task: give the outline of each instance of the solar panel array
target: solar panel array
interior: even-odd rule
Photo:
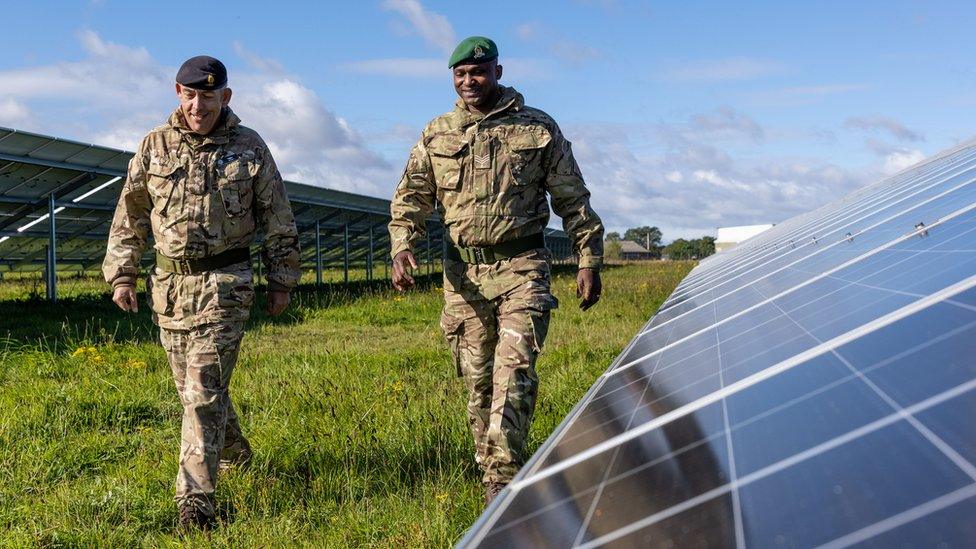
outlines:
[[[732,250],[704,260],[682,283],[572,411],[512,483],[483,514],[459,545],[467,547],[728,546],[796,547],[817,546],[971,546],[976,544],[976,293],[976,144],[970,142],[813,212],[786,221]]]
[[[97,269],[103,259],[108,231],[131,153],[119,150],[0,127],[0,266],[6,271],[43,270],[50,262],[51,212],[54,216],[56,262],[58,268]],[[304,268],[320,270],[324,267],[348,268],[349,264],[359,264],[373,277],[374,264],[387,262],[390,243],[386,226],[390,218],[388,200],[287,181],[286,186],[300,232]],[[417,249],[418,261],[429,264],[441,257],[442,226],[436,217],[428,225],[429,238]],[[563,231],[546,229],[546,242],[556,258],[572,257],[571,242]],[[149,265],[153,260],[149,250],[143,260]]]

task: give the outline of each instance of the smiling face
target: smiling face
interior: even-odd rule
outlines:
[[[502,75],[502,66],[497,64],[497,60],[493,60],[478,64],[459,64],[452,69],[454,86],[458,95],[469,109],[483,112],[493,107],[499,93],[499,86],[498,82]]]
[[[192,132],[202,135],[207,135],[212,131],[220,117],[222,108],[228,105],[232,94],[230,87],[211,91],[189,88],[176,83],[176,92],[180,102],[180,109],[187,124]]]

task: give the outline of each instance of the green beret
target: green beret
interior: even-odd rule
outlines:
[[[453,68],[462,63],[480,64],[498,58],[498,50],[496,45],[491,39],[480,36],[472,36],[461,41],[455,49],[449,60],[449,68]]]
[[[178,72],[176,79],[177,83],[193,89],[210,91],[222,88],[227,84],[227,70],[222,62],[212,57],[201,55],[189,59],[183,63]]]

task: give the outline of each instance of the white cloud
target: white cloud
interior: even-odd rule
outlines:
[[[767,60],[742,57],[733,57],[724,59],[696,61],[685,63],[667,70],[661,74],[660,79],[672,82],[686,82],[690,83],[747,80],[788,72],[786,67],[780,63]]]
[[[160,123],[174,100],[173,79],[176,69],[157,63],[145,48],[131,47],[106,41],[93,31],[83,30],[76,35],[84,56],[79,60],[19,69],[0,71],[0,95],[17,102],[28,110],[35,101],[45,101],[44,111],[34,109],[34,116],[18,121],[21,128],[63,136],[70,136],[114,147],[134,148],[140,134]]]
[[[883,131],[902,141],[924,141],[924,136],[917,132],[906,127],[898,121],[888,117],[878,116],[849,117],[845,122],[844,127],[872,132]]]
[[[901,171],[921,161],[926,158],[925,154],[918,150],[904,150],[893,152],[887,155],[884,160],[884,170],[885,174],[893,174]]]
[[[757,142],[764,140],[764,130],[754,119],[728,106],[722,106],[712,112],[697,114],[691,118],[691,128],[696,134],[715,138],[735,138],[744,135]]]
[[[757,145],[753,135],[762,135],[767,131],[745,114],[727,108],[690,116],[682,122],[661,123],[653,127],[598,124],[565,127],[593,197],[594,208],[602,215],[609,230],[622,231],[634,226],[655,225],[662,229],[666,240],[713,234],[716,227],[778,222],[841,197],[881,174],[874,168],[852,172],[826,162],[805,158],[776,157],[763,153],[761,162],[750,162],[734,156],[715,143],[728,142],[737,149]],[[716,132],[716,120],[741,122],[718,127]],[[648,144],[644,147],[634,147],[635,142]]]
[[[295,81],[284,79],[264,82],[255,78],[239,96],[236,109],[246,124],[258,129],[271,148],[284,178],[306,183],[375,195],[381,189],[380,184],[393,179],[396,175],[385,161],[366,147],[357,133],[349,127],[348,123],[328,110],[314,91]]]
[[[429,45],[446,54],[450,53],[455,48],[457,42],[452,25],[445,16],[428,10],[417,0],[384,0],[381,5],[383,9],[396,12],[402,16],[410,27],[410,32],[420,36]]]
[[[89,96],[90,101],[101,105],[118,104],[121,100],[123,106],[141,101],[146,95],[157,96],[165,89],[167,93],[171,92],[174,70],[157,64],[145,48],[134,48],[105,41],[94,31],[86,30],[78,33],[78,39],[87,56],[84,60],[38,67],[0,71],[0,95],[25,99],[59,97],[78,97]]]
[[[137,148],[139,143],[149,130],[165,121],[168,111],[160,105],[155,106],[147,106],[142,112],[131,112],[124,116],[118,117],[106,125],[89,126],[81,130],[83,134],[78,137],[98,145],[131,151]],[[63,136],[65,131],[56,124],[48,132],[56,136]]]
[[[245,125],[257,129],[270,147],[284,178],[303,183],[367,194],[381,194],[398,175],[388,163],[367,147],[362,138],[345,120],[329,110],[315,91],[302,84],[296,76],[290,75],[279,61],[251,52],[240,42],[234,44],[235,51],[246,61],[250,69],[234,76],[235,90],[232,106]]]
[[[33,123],[33,115],[29,108],[22,103],[8,97],[0,100],[0,125],[11,127],[20,128],[27,127]]]
[[[924,159],[925,155],[922,151],[915,149],[910,149],[892,144],[873,138],[867,138],[865,141],[865,147],[876,155],[880,164],[880,171],[887,176],[896,173]]]
[[[132,150],[150,129],[162,123],[177,104],[173,85],[176,69],[160,64],[145,48],[122,45],[105,40],[94,31],[82,31],[77,35],[85,56],[77,61],[0,72],[0,122],[21,128]],[[230,70],[229,81],[235,92],[230,106],[241,116],[244,124],[257,130],[268,143],[284,176],[295,181],[364,193],[376,193],[387,188],[398,174],[378,155],[370,150],[346,121],[329,110],[315,92],[287,73],[281,63],[250,52],[241,43],[234,43],[235,52],[246,62],[248,69]],[[46,118],[31,114],[31,102],[39,99],[45,101]]]

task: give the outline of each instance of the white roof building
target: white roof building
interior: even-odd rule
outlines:
[[[715,246],[716,252],[720,252],[729,249],[750,238],[757,235],[773,226],[773,224],[756,225],[727,227],[718,228]]]

